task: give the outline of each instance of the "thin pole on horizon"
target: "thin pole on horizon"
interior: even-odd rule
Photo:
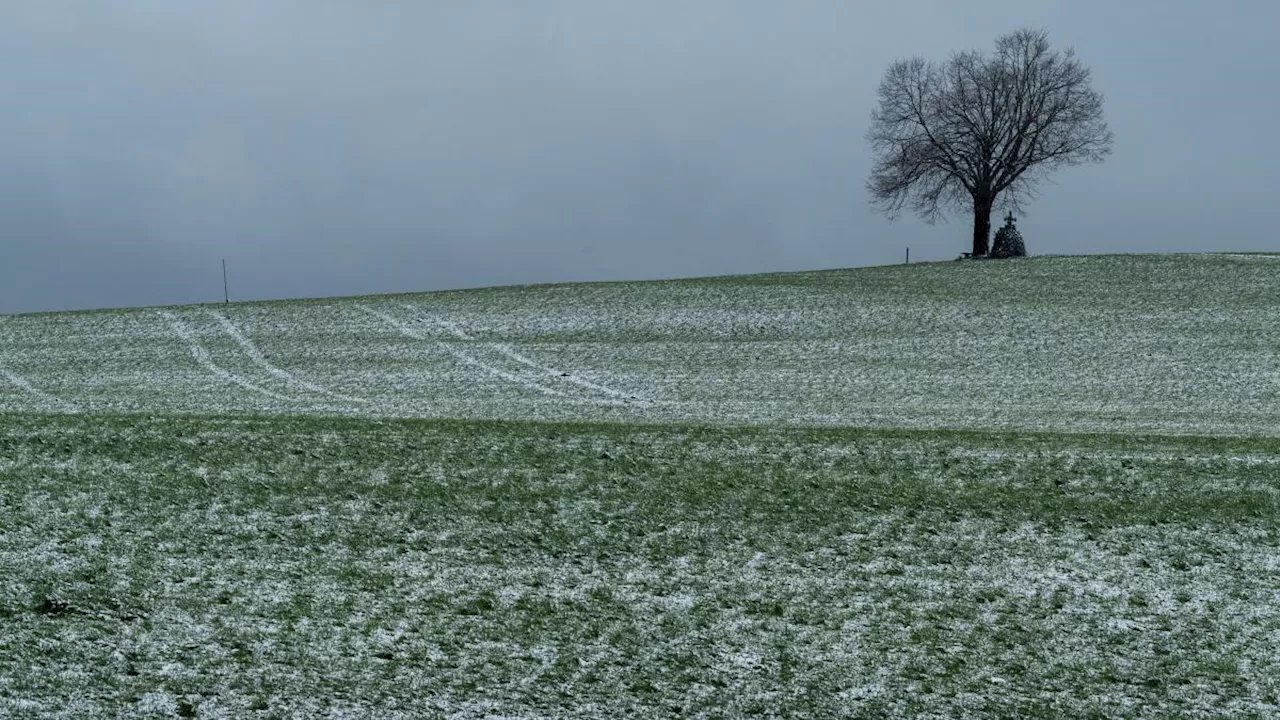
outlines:
[[[906,257],[904,265],[905,264],[909,264],[910,260],[910,251],[908,246],[906,249]]]
[[[222,266],[224,285],[224,303],[229,305],[229,297],[227,281],[227,277],[226,262],[224,258],[222,261]]]

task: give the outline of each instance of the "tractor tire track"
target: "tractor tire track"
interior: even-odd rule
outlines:
[[[255,384],[247,379],[221,367],[213,361],[208,352],[195,336],[191,329],[173,313],[168,311],[155,311],[167,320],[176,334],[185,341],[193,357],[199,365],[214,375],[256,394],[293,405],[297,403],[296,399],[279,394]]]
[[[500,353],[513,360],[550,376],[611,397],[617,399],[638,399],[631,395],[590,381],[573,374],[554,367],[544,365],[521,354],[505,343],[489,343],[492,347]],[[472,341],[478,340],[467,333],[454,322],[443,320],[436,320],[436,322],[461,340]],[[413,310],[412,306],[404,305],[408,309]]]
[[[80,407],[61,399],[38,388],[24,377],[0,366],[0,375],[7,379],[12,384],[36,398],[42,401],[50,408],[55,408],[67,413],[79,413],[83,411]]]
[[[464,364],[476,368],[507,381],[549,396],[563,397],[565,393],[526,379],[480,360],[449,343],[421,332],[407,323],[388,314],[363,305],[356,305],[359,309],[379,319],[398,330],[407,337],[422,341],[437,343],[456,359]]]
[[[300,378],[286,370],[273,364],[247,336],[226,316],[212,309],[204,308],[205,312],[217,320],[225,332],[232,337],[254,364],[288,384],[318,394],[342,401],[360,404],[369,404],[370,400],[346,395]]]
[[[69,413],[80,413],[84,410],[73,403],[64,400],[40,389],[23,376],[0,365],[0,375],[21,390],[44,403],[47,409]]]

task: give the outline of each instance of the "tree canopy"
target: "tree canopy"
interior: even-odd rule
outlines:
[[[1070,50],[1053,50],[1044,31],[1024,29],[997,38],[994,55],[971,51],[956,53],[943,64],[915,58],[892,63],[878,89],[879,103],[867,135],[875,158],[868,188],[876,205],[892,218],[908,208],[933,223],[949,210],[964,208],[974,212],[973,255],[987,254],[991,211],[997,202],[1015,209],[1034,194],[1036,183],[1058,167],[1100,161],[1110,152],[1113,138],[1102,114],[1103,97],[1090,87],[1091,73]]]

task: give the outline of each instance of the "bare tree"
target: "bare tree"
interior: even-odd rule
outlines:
[[[973,255],[987,254],[991,212],[998,202],[1013,209],[1034,196],[1034,185],[1051,171],[1062,166],[1101,161],[1110,151],[1113,137],[1102,116],[1102,96],[1090,87],[1090,71],[1075,58],[1074,50],[1053,51],[1045,32],[1025,29],[997,38],[994,56],[970,51],[955,54],[943,65],[916,58],[891,64],[878,90],[879,100],[867,138],[876,157],[868,186],[876,205],[893,219],[906,207],[933,223],[949,209],[973,210]]]

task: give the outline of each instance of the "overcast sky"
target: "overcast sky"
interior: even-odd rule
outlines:
[[[220,259],[228,260],[232,300],[393,292],[529,282],[655,278],[881,264],[900,261],[908,245],[914,259],[950,259],[971,246],[969,217],[931,226],[909,218],[890,223],[871,208],[864,185],[871,164],[864,137],[881,74],[892,60],[915,55],[944,60],[952,50],[990,48],[996,35],[1024,26],[1045,28],[1057,47],[1073,46],[1091,69],[1117,140],[1107,163],[1060,171],[1019,223],[1033,254],[1155,251],[1280,250],[1279,52],[1273,48],[1280,7],[1274,0],[934,1],[776,0],[207,0],[6,0],[0,8],[0,312],[220,301]]]

